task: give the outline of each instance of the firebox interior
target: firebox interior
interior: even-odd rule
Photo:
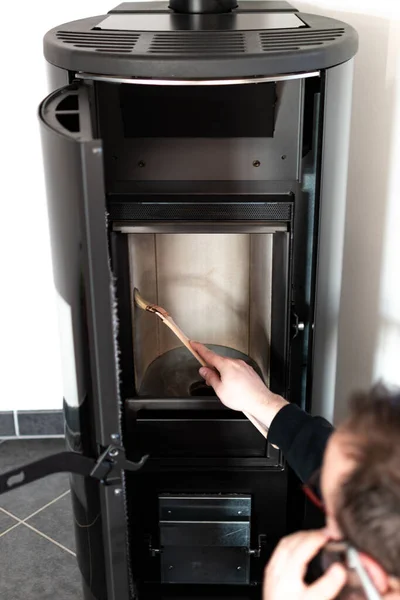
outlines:
[[[169,234],[150,234],[129,234],[129,246],[131,289],[138,288],[146,299],[167,309],[176,322],[191,339],[219,346],[218,350],[221,354],[246,359],[256,365],[267,384],[269,377],[269,353],[271,304],[272,234],[226,234],[220,233],[198,234],[185,233]],[[160,397],[189,396],[191,388],[199,380],[197,362],[186,349],[180,350],[181,343],[163,323],[153,315],[136,308],[132,294],[134,354],[136,388],[139,395],[151,395],[151,390]]]

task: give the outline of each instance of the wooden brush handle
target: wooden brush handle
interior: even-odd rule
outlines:
[[[202,358],[192,347],[189,339],[179,327],[173,320],[170,316],[162,319],[165,325],[169,327],[171,330],[180,340],[202,366],[207,366],[207,364]]]

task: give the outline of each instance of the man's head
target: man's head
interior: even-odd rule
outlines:
[[[396,583],[396,579],[400,577],[400,394],[391,394],[384,386],[377,386],[366,394],[358,394],[352,398],[350,405],[350,415],[331,437],[325,454],[321,477],[321,488],[327,512],[327,526],[333,539],[346,539],[365,555],[366,566],[370,571],[379,587],[384,591],[384,574],[393,587]]]

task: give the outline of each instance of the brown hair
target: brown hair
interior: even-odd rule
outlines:
[[[382,385],[377,385],[367,393],[358,393],[350,400],[350,415],[340,429],[352,433],[357,449],[357,465],[343,486],[341,493],[341,500],[337,518],[345,537],[360,550],[374,558],[389,574],[400,577],[400,392],[393,393]]]

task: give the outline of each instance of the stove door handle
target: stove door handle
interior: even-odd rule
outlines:
[[[28,484],[45,477],[56,473],[67,472],[97,479],[106,485],[114,484],[120,481],[120,470],[136,471],[142,468],[149,457],[145,456],[137,463],[125,460],[124,448],[110,446],[98,459],[90,458],[74,452],[63,452],[52,455],[18,468],[13,469],[0,475],[0,495],[6,492]]]

